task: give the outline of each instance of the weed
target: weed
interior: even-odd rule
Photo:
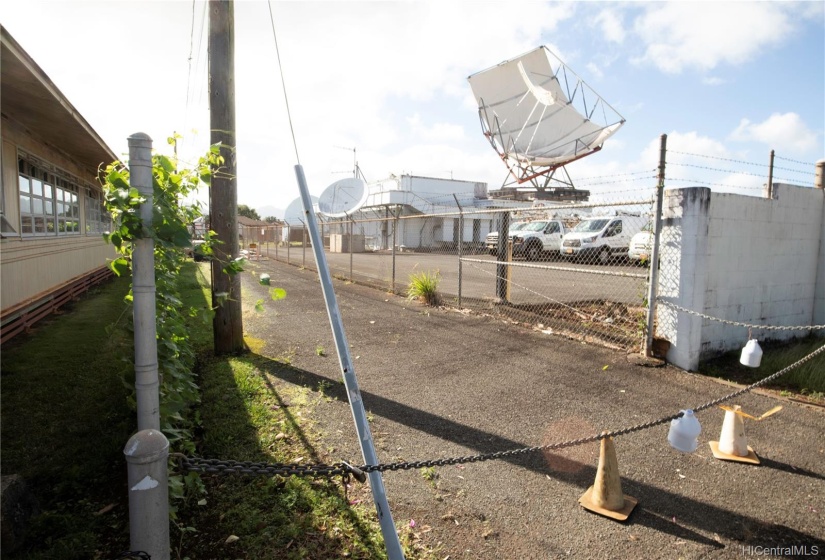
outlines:
[[[408,299],[421,301],[430,306],[436,306],[440,304],[440,296],[438,289],[441,277],[438,271],[423,271],[412,273],[409,277],[410,281],[408,285],[407,292]]]
[[[322,357],[326,356],[326,353],[324,347],[320,345],[319,344],[316,348],[315,352],[317,356]]]
[[[421,476],[428,482],[434,485],[437,478],[438,478],[438,474],[434,467],[422,467],[420,470]]]

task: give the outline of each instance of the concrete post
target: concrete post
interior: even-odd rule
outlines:
[[[661,254],[660,263],[659,295],[661,299],[700,313],[705,313],[705,293],[707,281],[707,252],[711,190],[706,187],[692,187],[665,191],[665,201],[663,237],[668,240],[669,250]],[[703,318],[678,311],[662,305],[658,309],[658,329],[671,345],[666,357],[668,362],[688,371],[697,371],[701,350]]]
[[[131,551],[142,551],[148,553],[153,560],[170,560],[168,485],[167,463],[169,452],[169,441],[159,430],[148,429],[140,431],[131,437],[124,448],[124,453],[128,469],[130,544]]]
[[[147,235],[136,241],[132,255],[133,265],[133,303],[136,391],[138,430],[160,429],[159,412],[159,382],[156,332],[154,244],[152,236]],[[128,138],[130,178],[131,185],[139,191],[144,200],[140,208],[140,214],[144,230],[152,229],[153,213],[153,188],[151,155],[152,139],[144,133],[136,133]]]
[[[815,180],[814,184],[815,188],[820,189],[825,189],[825,159],[817,161],[815,165]]]

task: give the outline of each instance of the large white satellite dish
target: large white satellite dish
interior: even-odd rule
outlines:
[[[484,135],[505,163],[518,184],[530,181],[541,187],[536,180],[571,162],[600,150],[604,142],[624,124],[625,119],[608,104],[547,48],[542,46],[529,52],[472,75],[468,79],[479,108],[479,115]]]
[[[306,221],[302,200],[299,196],[291,202],[286,208],[284,216],[284,222],[289,226],[303,226]],[[318,211],[318,197],[314,196],[310,196],[315,213]]]
[[[319,212],[330,218],[337,218],[344,217],[351,214],[361,208],[366,202],[368,191],[366,184],[361,178],[346,178],[335,182],[325,189],[319,198],[318,203]]]

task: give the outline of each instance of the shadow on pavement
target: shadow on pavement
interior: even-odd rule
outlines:
[[[726,548],[722,542],[707,537],[690,529],[686,525],[735,541],[744,542],[753,547],[774,547],[797,544],[809,547],[818,546],[820,551],[825,550],[825,540],[783,526],[768,524],[710,504],[685,497],[651,485],[623,477],[624,492],[638,499],[643,506],[633,513],[629,521],[672,535],[678,539],[688,540],[716,548]],[[472,448],[481,454],[524,448],[530,445],[466,426],[443,416],[438,416],[368,392],[362,392],[365,407],[375,414],[444,440]],[[540,453],[526,453],[498,459],[508,463],[570,483],[585,489],[592,485],[596,474],[596,467],[579,462],[577,472],[563,473],[550,469]],[[272,375],[285,381],[313,389],[331,380],[327,377],[259,356],[260,367]],[[348,402],[345,387],[336,381],[325,389],[325,394],[344,403]],[[801,472],[781,463],[763,460],[767,467],[822,478],[815,473]],[[438,459],[442,457],[417,458],[417,460]],[[671,512],[679,512],[675,519]]]

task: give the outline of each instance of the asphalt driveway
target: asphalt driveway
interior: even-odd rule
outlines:
[[[598,443],[570,448],[554,454],[528,453],[506,459],[435,468],[436,479],[415,469],[383,474],[395,523],[411,526],[421,543],[438,551],[437,558],[686,558],[797,557],[825,555],[825,412],[762,392],[745,394],[731,403],[758,414],[780,403],[785,409],[765,421],[746,423],[748,441],[762,460],[759,466],[720,461],[712,457],[707,441],[719,439],[724,412],[713,408],[698,414],[702,427],[698,451],[688,455],[669,448],[665,425],[615,439],[624,492],[640,502],[628,520],[621,524],[581,509],[577,499],[595,481]],[[731,386],[670,367],[646,368],[630,364],[622,353],[533,331],[493,318],[452,310],[428,308],[383,291],[335,280],[336,292],[379,459],[383,462],[426,460],[523,448],[567,440],[651,421],[732,393]],[[327,395],[314,414],[332,459],[363,463],[346,397],[318,277],[314,271],[266,260],[249,264],[254,273],[266,272],[288,295],[259,314],[246,304],[244,318],[247,335],[263,340],[265,354],[287,359],[295,369],[282,374],[283,381],[324,389]],[[244,300],[267,299],[266,289],[248,272],[243,274]]]

